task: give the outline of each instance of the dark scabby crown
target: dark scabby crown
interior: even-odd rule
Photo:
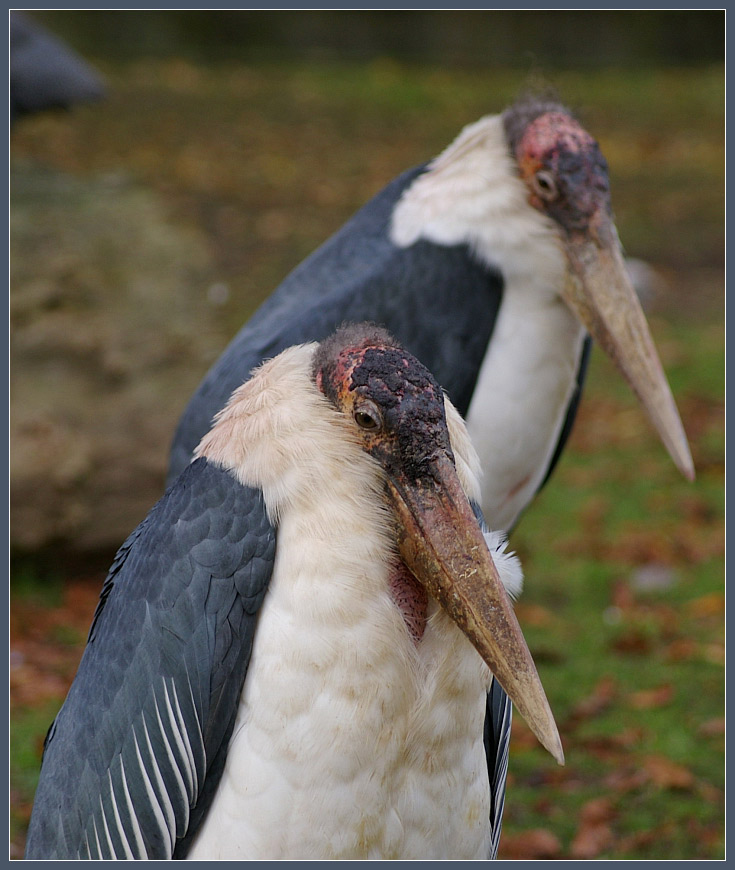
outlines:
[[[369,322],[356,324],[345,324],[319,345],[313,360],[313,376],[324,394],[339,408],[338,394],[345,386],[349,391],[362,388],[368,391],[374,401],[385,408],[395,407],[411,395],[428,411],[431,404],[436,402],[439,416],[443,418],[443,394],[441,388],[429,370],[406,350],[385,330]],[[417,412],[419,407],[414,402],[412,411]]]
[[[383,328],[371,322],[344,323],[332,334],[320,343],[314,355],[312,366],[312,372],[314,377],[321,371],[332,364],[345,348],[349,348],[357,350],[373,345],[379,345],[401,349],[401,345]]]
[[[443,392],[430,371],[418,360],[409,353],[385,330],[370,323],[345,325],[320,344],[314,356],[313,367],[314,377],[320,389],[336,408],[343,410],[346,395],[353,391],[369,398],[382,410],[385,431],[364,448],[387,469],[400,467],[401,474],[409,479],[416,479],[424,474],[430,474],[428,463],[441,451],[454,461],[445,418]]]
[[[553,93],[549,92],[545,94],[529,93],[522,97],[511,106],[503,112],[502,118],[509,147],[511,154],[515,154],[516,148],[529,124],[542,115],[551,112],[562,113],[574,118],[573,113],[557,99]]]

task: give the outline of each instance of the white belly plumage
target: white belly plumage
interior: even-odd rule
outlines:
[[[328,564],[313,573],[319,550],[311,548],[303,554],[300,576],[281,582],[278,565],[261,615],[253,655],[221,785],[207,819],[188,857],[193,858],[308,859],[487,858],[489,850],[489,782],[482,737],[489,672],[469,642],[435,604],[421,642],[414,644],[388,591],[385,577],[334,577]],[[301,535],[287,520],[279,528],[279,549]]]

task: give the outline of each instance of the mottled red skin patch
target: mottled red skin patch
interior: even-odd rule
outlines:
[[[541,115],[528,125],[517,147],[517,154],[520,163],[520,157],[535,158],[538,166],[545,165],[550,153],[565,150],[583,153],[596,145],[594,138],[573,118],[562,112],[548,112]]]
[[[577,121],[564,112],[545,112],[528,124],[516,147],[516,157],[521,177],[528,184],[530,205],[554,218],[569,233],[585,230],[598,211],[611,216],[608,168],[597,142]],[[542,198],[532,182],[534,177],[542,169],[552,174],[556,183],[558,195],[552,200]]]
[[[402,615],[405,624],[413,640],[417,645],[423,636],[426,627],[428,607],[428,594],[402,561],[398,560],[390,567],[389,587],[393,598]]]

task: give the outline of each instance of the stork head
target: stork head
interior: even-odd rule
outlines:
[[[640,304],[626,271],[611,206],[607,165],[598,144],[562,105],[551,102],[529,99],[517,103],[504,113],[503,120],[510,151],[515,158],[520,176],[526,186],[529,204],[550,219],[559,230],[569,267],[563,294],[567,304],[615,363],[646,409],[677,467],[690,480],[694,478],[694,469],[685,433]]]
[[[347,420],[363,450],[374,458],[384,474],[386,503],[394,519],[398,554],[411,574],[436,600],[471,641],[543,745],[563,764],[563,753],[557,729],[534,664],[484,538],[457,475],[445,416],[443,392],[429,371],[383,330],[369,324],[344,327],[319,345],[314,358],[314,377],[317,386]]]

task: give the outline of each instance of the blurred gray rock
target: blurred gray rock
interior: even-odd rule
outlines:
[[[222,343],[214,326],[215,311],[206,294],[212,283],[211,264],[205,240],[193,230],[172,225],[157,197],[122,178],[80,179],[30,166],[10,165],[10,539],[13,550],[34,551],[56,545],[81,553],[117,548],[161,495],[170,441],[179,414]]]

